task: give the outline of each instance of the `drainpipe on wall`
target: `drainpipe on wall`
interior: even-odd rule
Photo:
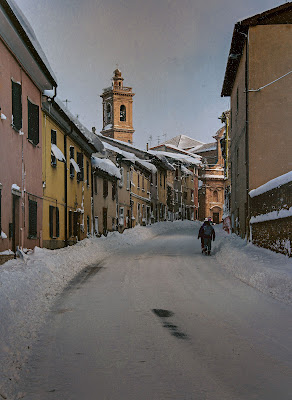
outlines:
[[[64,168],[64,180],[65,194],[64,192],[65,200],[65,215],[64,222],[65,240],[65,247],[69,246],[68,245],[68,234],[67,213],[67,199],[68,195],[67,190],[68,192],[67,171],[67,134],[65,134],[64,137],[64,151],[65,155]]]
[[[245,221],[246,225],[245,230],[246,237],[249,238],[249,222],[250,218],[249,185],[249,97],[248,99],[249,94],[248,90],[249,86],[249,80],[248,82],[249,74],[249,38],[248,33],[246,36],[246,57],[245,74],[245,78],[246,110],[246,138],[245,142],[246,146],[245,150],[246,162],[246,198]]]

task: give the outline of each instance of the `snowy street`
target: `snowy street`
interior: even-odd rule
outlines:
[[[17,320],[10,320],[11,327],[1,325],[2,337],[7,339],[2,346],[1,357],[6,364],[5,375],[12,378],[10,387],[4,380],[0,392],[2,397],[31,400],[62,399],[180,399],[289,399],[292,391],[292,352],[291,297],[291,262],[288,258],[246,244],[238,238],[226,236],[219,225],[216,229],[216,238],[213,256],[202,256],[197,235],[199,223],[185,221],[173,223],[161,223],[148,228],[136,228],[121,235],[115,233],[107,238],[87,240],[74,247],[56,251],[39,250],[24,261],[11,261],[11,294],[20,297],[7,303]],[[40,287],[35,294],[23,291],[25,273],[20,263],[26,266],[28,275],[33,276],[33,268]],[[87,268],[78,274],[76,263],[81,264],[82,254]],[[1,272],[1,284],[5,288],[4,277],[9,269],[7,262]],[[13,271],[18,273],[18,287],[13,287]],[[27,324],[15,309],[16,305],[26,316]],[[13,352],[25,357],[24,365],[17,359]],[[2,309],[4,320],[9,321],[10,315]],[[75,273],[70,277],[68,270],[75,267]],[[20,373],[13,368],[18,360]],[[48,271],[55,272],[55,282]],[[218,262],[225,256],[226,264]],[[114,252],[113,247],[120,249]]]

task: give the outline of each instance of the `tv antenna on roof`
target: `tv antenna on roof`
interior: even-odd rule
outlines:
[[[68,103],[71,102],[70,100],[66,99],[62,101],[66,104],[66,109],[68,109]]]

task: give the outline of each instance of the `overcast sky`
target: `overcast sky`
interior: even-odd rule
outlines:
[[[99,132],[102,128],[102,100],[99,96],[104,88],[111,85],[111,78],[117,63],[122,72],[125,86],[131,86],[135,94],[133,106],[134,144],[144,150],[151,134],[152,146],[165,140],[180,134],[184,134],[204,142],[213,141],[212,137],[222,125],[218,118],[229,106],[229,98],[221,98],[220,96],[234,25],[237,21],[280,5],[285,1],[271,0],[83,0],[15,0],[31,24],[58,80],[58,97],[62,100],[69,99],[68,108],[74,115],[78,114],[80,120],[89,130],[94,125]]]

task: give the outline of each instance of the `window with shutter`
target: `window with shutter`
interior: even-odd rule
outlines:
[[[90,232],[90,218],[87,214],[87,233],[89,236]]]
[[[80,170],[81,171],[77,173],[77,180],[79,181],[83,181],[84,177],[84,173],[83,158],[83,154],[79,152],[77,152],[77,163],[79,167]]]
[[[18,132],[22,127],[22,91],[21,84],[13,81],[11,81],[12,83],[12,125]]]
[[[73,164],[70,162],[70,178],[74,178],[75,172],[75,170]],[[70,154],[70,160],[72,159],[73,161],[74,159],[74,147],[72,146],[70,146],[70,151],[69,149]]]
[[[50,237],[53,238],[59,237],[60,233],[59,220],[59,207],[49,206],[49,223]]]
[[[105,179],[103,179],[103,196],[105,199],[108,195],[108,181]]]
[[[50,237],[53,238],[54,236],[54,226],[53,221],[54,217],[53,213],[54,215],[54,208],[53,206],[49,206],[49,225]]]
[[[60,232],[59,219],[59,209],[60,208],[56,207],[56,237],[59,237],[60,236]]]
[[[28,139],[36,146],[39,142],[39,108],[38,106],[34,104],[28,99]]]
[[[57,140],[56,131],[52,129],[51,132],[51,144],[53,144],[57,145]],[[57,160],[54,154],[53,155],[51,151],[51,165],[54,167],[58,166],[57,165]]]
[[[36,238],[37,236],[37,202],[32,200],[29,200],[29,238]]]

